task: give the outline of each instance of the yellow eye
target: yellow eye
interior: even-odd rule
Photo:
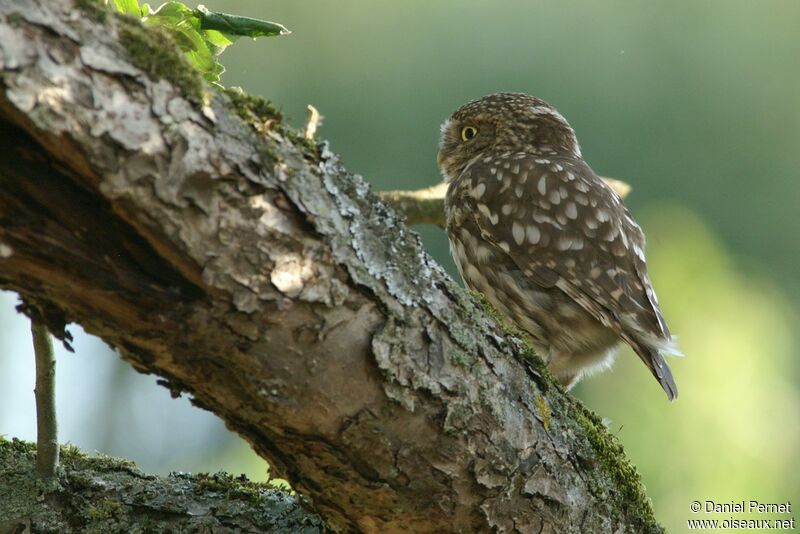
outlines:
[[[469,141],[477,135],[478,131],[476,127],[470,126],[466,126],[462,128],[461,135],[462,141]]]

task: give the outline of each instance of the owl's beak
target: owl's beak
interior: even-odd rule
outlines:
[[[437,165],[441,168],[443,164],[443,160],[444,158],[442,153],[441,150],[437,152]]]

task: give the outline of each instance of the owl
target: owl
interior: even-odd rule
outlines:
[[[679,354],[661,311],[645,265],[645,236],[616,193],[599,178],[582,158],[574,131],[559,112],[543,100],[521,93],[496,93],[465,104],[442,124],[438,164],[448,185],[445,201],[447,232],[453,257],[466,286],[482,294],[497,311],[524,330],[556,379],[569,389],[585,376],[612,366],[616,346],[621,340],[631,346],[664,389],[670,401],[677,397],[677,387],[663,354]]]

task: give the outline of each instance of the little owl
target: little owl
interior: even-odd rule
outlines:
[[[463,105],[442,125],[438,163],[449,186],[445,201],[448,238],[455,261],[466,286],[483,294],[491,305],[526,332],[556,378],[569,389],[585,375],[612,365],[614,349],[620,339],[630,345],[660,383],[671,401],[677,396],[677,387],[663,354],[680,354],[668,329],[646,270],[644,234],[614,191],[597,176],[583,159],[573,130],[561,114],[541,99],[518,93],[496,93]]]

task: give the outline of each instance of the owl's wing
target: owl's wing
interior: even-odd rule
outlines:
[[[480,160],[469,167],[458,180],[456,195],[475,221],[485,239],[507,253],[522,272],[543,287],[557,287],[600,322],[614,331],[633,348],[659,381],[671,400],[677,395],[677,387],[661,352],[677,352],[648,277],[644,256],[644,235],[616,194],[581,159],[549,158],[524,154],[509,154],[496,160]]]

